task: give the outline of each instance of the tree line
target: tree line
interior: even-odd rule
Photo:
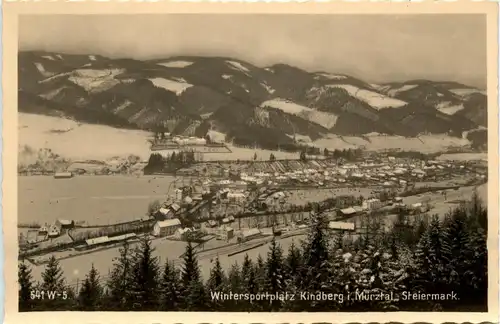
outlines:
[[[164,156],[158,153],[153,153],[151,154],[147,164],[144,169],[144,174],[150,174],[158,172],[173,172],[180,168],[187,167],[193,164],[198,160],[194,150],[188,150],[184,151],[173,152],[166,156]]]
[[[170,261],[161,264],[148,237],[144,236],[134,249],[125,242],[106,279],[92,266],[78,291],[67,284],[58,261],[52,257],[43,274],[40,282],[34,282],[29,266],[23,262],[19,264],[19,311],[62,310],[106,311],[307,311],[487,311],[488,270],[487,265],[487,210],[475,194],[469,203],[458,206],[441,219],[436,215],[410,219],[400,214],[391,229],[386,229],[376,217],[356,236],[329,231],[327,217],[321,213],[313,214],[309,231],[305,240],[294,242],[287,251],[283,251],[278,241],[273,238],[266,256],[252,260],[246,254],[241,264],[235,263],[225,272],[217,258],[213,261],[209,277],[203,280],[195,251],[192,245],[188,244],[179,266]],[[215,298],[217,294],[230,292],[248,294],[295,294],[295,299],[257,300],[223,300]],[[333,294],[344,296],[343,300],[305,300],[300,298],[302,292]],[[450,298],[430,300],[413,300],[404,298],[405,292],[433,294],[438,297],[450,294]],[[59,298],[52,300],[38,298],[32,294],[36,290],[57,291],[68,296],[66,300]],[[387,296],[380,299],[347,298],[347,296],[376,296]]]
[[[363,157],[363,150],[359,148],[354,149],[348,148],[350,149],[341,149],[343,150],[337,149],[331,150],[331,151],[326,148],[325,148],[323,153],[325,157],[336,159],[344,159],[348,161],[355,161]]]

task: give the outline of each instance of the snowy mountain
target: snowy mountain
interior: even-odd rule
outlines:
[[[259,146],[270,149],[297,145],[304,137],[314,141],[334,135],[347,136],[362,136],[373,133],[413,137],[425,134],[446,134],[460,138],[465,134],[487,124],[486,95],[481,90],[453,82],[437,82],[422,80],[375,85],[347,75],[330,72],[309,72],[284,64],[261,68],[234,58],[212,57],[177,57],[155,60],[111,59],[97,55],[74,55],[40,52],[19,52],[19,111],[31,113],[67,117],[81,122],[100,124],[124,128],[151,130],[161,126],[177,134],[203,136],[210,131],[225,135],[226,140],[242,145]]]

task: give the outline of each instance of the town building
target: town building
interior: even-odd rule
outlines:
[[[253,239],[261,235],[261,231],[257,228],[252,228],[241,233],[240,240],[243,242]]]
[[[354,231],[355,229],[355,224],[350,222],[345,222],[331,221],[330,223],[329,221],[328,228],[331,230],[350,231]]]
[[[235,203],[241,203],[245,202],[246,199],[246,195],[242,192],[228,192],[227,194],[227,198],[230,202]]]
[[[171,204],[169,207],[172,211],[174,214],[175,215],[181,208],[179,204],[175,203]]]
[[[86,240],[87,247],[95,247],[103,245],[109,243],[109,239],[108,236],[104,236],[100,237],[89,239]]]
[[[28,230],[26,237],[26,242],[29,244],[35,244],[42,241],[46,240],[47,236],[47,231],[44,232],[46,233],[40,234],[40,231]]]
[[[208,221],[201,224],[201,230],[206,233],[208,234],[212,234],[216,233],[216,229],[217,223],[215,220],[208,220]]]
[[[74,221],[70,220],[60,219],[58,219],[55,224],[57,227],[61,229],[61,231],[66,230],[67,230],[71,229],[75,227]]]
[[[174,194],[174,200],[177,202],[181,202],[183,198],[183,190],[179,189],[175,189]]]
[[[181,240],[187,240],[188,236],[193,230],[190,228],[177,228],[174,235],[176,239]]]
[[[364,210],[375,210],[380,208],[384,205],[383,204],[379,199],[373,198],[371,198],[364,201],[363,202],[362,206]]]
[[[176,219],[171,219],[163,221],[157,221],[153,227],[153,231],[152,234],[157,237],[173,235],[177,229],[182,227],[179,219],[175,218]]]
[[[61,232],[60,228],[59,227],[55,225],[51,225],[48,230],[47,234],[49,238],[52,238],[60,236]]]
[[[124,234],[112,237],[109,237],[109,242],[121,242],[129,240],[134,239],[137,237],[136,233],[126,233],[128,234]]]
[[[165,207],[161,207],[159,210],[154,213],[154,216],[155,220],[159,221],[163,221],[165,220],[174,218],[174,211],[170,208]]]
[[[73,174],[70,172],[57,172],[54,174],[54,178],[57,179],[68,179],[73,177]]]
[[[38,234],[41,235],[46,235],[48,233],[49,229],[50,228],[46,225],[44,225],[40,227],[38,231]]]
[[[233,238],[234,236],[234,229],[230,227],[226,226],[223,226],[219,228],[216,233],[216,239],[218,240],[222,240],[227,241]]]
[[[356,215],[357,211],[352,207],[348,207],[348,208],[341,209],[339,210],[340,214],[340,216],[348,217]]]

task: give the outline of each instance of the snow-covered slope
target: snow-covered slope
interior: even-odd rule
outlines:
[[[193,64],[193,62],[183,61],[169,61],[171,62],[161,63],[156,63],[159,65],[170,68],[184,68],[189,66]]]
[[[182,94],[185,90],[191,87],[192,87],[192,85],[181,79],[176,80],[172,80],[164,78],[155,78],[151,79],[148,79],[156,86],[175,93],[178,95]]]
[[[347,84],[333,84],[328,87],[341,88],[345,90],[352,96],[368,104],[374,108],[378,110],[388,108],[398,108],[403,106],[407,104],[406,102],[383,95],[383,94],[359,88],[355,86]]]
[[[263,102],[260,107],[268,107],[278,109],[286,113],[298,116],[329,129],[335,126],[338,116],[333,114],[320,111],[297,104],[283,99],[278,98]]]

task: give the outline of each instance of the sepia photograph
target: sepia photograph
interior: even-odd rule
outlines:
[[[497,201],[488,203],[488,194],[498,183],[488,166],[489,131],[497,137],[498,129],[488,129],[492,95],[488,74],[498,72],[488,69],[487,17],[486,13],[348,14],[87,14],[18,15],[17,52],[17,155],[17,189],[17,283],[19,312],[361,312],[446,312],[489,313],[489,258],[488,225],[498,221]]]

